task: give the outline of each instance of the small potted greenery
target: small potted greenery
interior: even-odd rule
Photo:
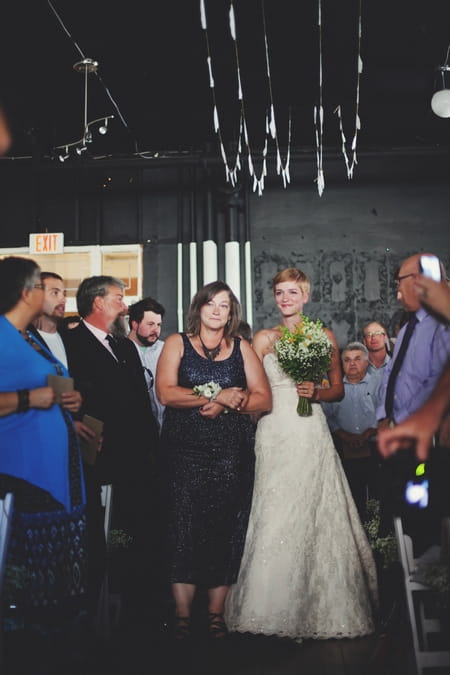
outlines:
[[[126,532],[122,529],[114,529],[110,530],[107,542],[108,575],[111,592],[118,593],[122,591],[127,572],[127,565],[126,563],[128,551],[133,542],[133,538]]]
[[[2,603],[3,609],[3,629],[5,632],[22,629],[24,627],[23,622],[23,608],[26,602],[27,593],[31,580],[31,574],[24,566],[20,566],[8,564],[5,569]]]
[[[434,599],[435,605],[441,624],[442,632],[446,633],[450,640],[450,559],[435,562],[426,566],[423,571],[423,581],[434,593]]]
[[[367,503],[367,519],[364,526],[369,542],[374,554],[379,560],[383,569],[386,569],[398,561],[398,551],[395,536],[391,533],[383,537],[379,537],[380,515],[380,504],[378,500],[370,499]]]

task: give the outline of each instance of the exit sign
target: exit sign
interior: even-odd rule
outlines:
[[[35,233],[29,235],[29,244],[30,254],[50,254],[63,253],[64,247],[64,233]]]

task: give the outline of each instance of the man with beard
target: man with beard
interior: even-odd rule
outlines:
[[[152,408],[160,433],[162,425],[165,407],[159,402],[155,390],[156,386],[155,381],[156,367],[164,342],[159,339],[163,317],[165,312],[164,307],[151,297],[147,297],[129,307],[129,324],[130,330],[128,337],[136,346],[143,366]]]
[[[67,368],[67,357],[65,348],[62,337],[58,331],[59,325],[65,314],[66,298],[66,293],[62,277],[56,273],[43,271],[40,275],[41,281],[44,287],[44,297],[43,312],[34,322],[34,326],[28,328]]]
[[[134,607],[151,604],[143,588],[152,578],[153,558],[159,554],[154,545],[152,528],[155,518],[155,461],[158,439],[157,425],[152,413],[141,363],[136,351],[127,339],[113,337],[112,330],[115,320],[128,312],[124,299],[124,283],[119,279],[109,276],[93,276],[83,280],[77,291],[77,308],[82,320],[79,326],[67,332],[66,343],[70,372],[83,397],[80,418],[85,414],[103,422],[102,443],[94,464],[84,463],[87,497],[88,573],[91,612],[94,612],[105,565],[105,544],[103,532],[103,515],[100,498],[101,485],[111,483],[113,487],[112,528],[122,530],[133,539],[127,552],[126,592]]]
[[[42,285],[43,283],[44,297],[43,310],[41,315],[27,328],[28,332],[33,334],[67,369],[68,361],[64,342],[58,329],[65,314],[66,294],[62,277],[56,273],[43,271],[40,275]],[[81,396],[78,390],[62,392],[61,397],[65,405],[70,404],[81,406]],[[85,437],[90,437],[93,433],[80,422],[75,422],[75,427],[78,433]]]

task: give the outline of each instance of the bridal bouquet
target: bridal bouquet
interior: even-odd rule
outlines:
[[[321,320],[312,321],[306,315],[301,315],[302,320],[293,332],[284,326],[280,326],[282,336],[276,341],[274,348],[278,361],[283,371],[287,374],[297,383],[304,381],[311,381],[316,382],[321,380],[322,376],[330,367],[333,346],[323,329]],[[311,401],[300,395],[296,412],[301,416],[310,416],[312,412]]]

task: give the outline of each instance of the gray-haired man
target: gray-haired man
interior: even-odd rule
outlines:
[[[338,451],[357,507],[362,520],[365,518],[365,510],[369,487],[374,490],[377,464],[369,441],[377,432],[376,412],[380,382],[378,377],[368,373],[369,357],[367,347],[359,342],[351,342],[342,351],[341,357],[344,373],[345,398],[338,402],[322,404]]]

